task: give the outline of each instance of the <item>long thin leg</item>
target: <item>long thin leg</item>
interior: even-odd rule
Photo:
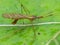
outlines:
[[[34,28],[34,25],[33,25],[33,20],[30,20],[31,23],[32,24],[32,29],[34,33],[33,40],[30,42],[30,45],[33,45],[34,42],[36,38],[36,32]],[[30,14],[30,11],[27,8],[25,8],[23,4],[21,4],[22,7],[28,16],[28,13]],[[27,12],[29,12],[27,13]]]
[[[23,10],[22,4],[21,6],[21,13],[23,13],[22,8]],[[24,23],[24,18],[23,20],[23,25]]]
[[[15,19],[12,23],[12,24],[16,24],[18,20],[19,19]]]
[[[26,9],[22,3],[21,4],[22,9],[23,8],[26,13],[26,14],[30,14],[30,12],[27,8]]]
[[[48,17],[53,15],[52,11],[51,13],[50,11],[47,16],[38,16],[38,20],[39,18],[43,18]]]
[[[30,21],[32,25],[32,29],[34,33],[33,36],[34,34],[33,39],[30,44],[30,45],[34,45],[33,44],[36,39],[36,32],[35,28],[33,24],[33,21]]]

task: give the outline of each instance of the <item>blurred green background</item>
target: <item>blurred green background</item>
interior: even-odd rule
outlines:
[[[60,24],[54,24],[50,25],[46,25],[34,26],[34,29],[33,28],[33,26],[28,26],[30,27],[24,26],[26,27],[19,26],[21,27],[17,26],[12,27],[11,25],[11,27],[7,26],[9,27],[4,26],[0,26],[0,45],[46,45],[46,44],[53,36],[54,34],[55,36],[55,33],[60,31]],[[12,24],[10,23],[14,20],[10,19],[8,19],[1,16],[5,13],[15,13],[19,14],[17,13],[26,14],[26,11],[25,13],[24,11],[21,7],[21,2],[24,6],[25,7],[31,12],[29,13],[27,13],[27,15],[42,16],[47,16],[49,12],[52,12],[54,14],[51,16],[39,19],[34,20],[33,24],[34,23],[37,23],[42,22],[40,23],[47,22],[60,22],[60,0],[0,0],[0,24]],[[18,24],[23,24],[23,22],[24,21],[24,23],[32,23],[28,20],[24,19],[25,20],[19,20],[17,23]],[[60,39],[60,35],[57,35],[59,36],[55,39],[58,41],[59,44],[60,40],[59,37]],[[48,45],[56,45],[54,41],[53,41]],[[37,35],[34,35],[34,31],[32,31],[35,30],[35,34]]]

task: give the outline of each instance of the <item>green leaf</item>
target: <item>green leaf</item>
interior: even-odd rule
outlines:
[[[21,24],[24,25],[23,22],[26,24],[35,24],[47,22],[60,22],[59,18],[60,20],[60,0],[0,0],[0,24],[12,24],[10,23],[14,20],[10,19],[7,19],[2,16],[4,13],[18,13],[16,14],[20,13],[23,14],[27,16],[27,15],[30,16],[44,16],[44,18],[37,19],[32,22],[28,19],[23,19],[18,21],[17,24]],[[59,34],[60,34],[59,30],[60,32],[60,24],[49,24],[51,25],[48,24],[46,25],[39,25],[33,26],[35,25],[29,26],[13,26],[15,27],[11,26],[0,26],[0,45],[48,45],[46,44],[53,45],[60,44],[59,41],[60,43],[60,38],[59,40],[60,36]],[[59,32],[58,36],[54,39],[53,40],[54,35],[55,35]],[[50,13],[51,11],[53,13],[52,16],[48,16]],[[22,7],[21,6],[21,2],[23,4],[24,8]],[[48,17],[45,17],[46,16]]]

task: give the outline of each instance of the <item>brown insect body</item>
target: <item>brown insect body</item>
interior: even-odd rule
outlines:
[[[38,18],[44,18],[44,16],[29,16],[20,14],[3,14],[3,17],[11,19],[15,19],[14,20],[12,23],[12,24],[16,24],[19,19],[27,19],[31,21],[32,21]],[[46,17],[51,16],[53,15],[47,15],[49,16],[45,16]]]

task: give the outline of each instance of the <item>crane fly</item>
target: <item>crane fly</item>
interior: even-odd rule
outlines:
[[[3,17],[6,18],[10,19],[14,19],[14,22],[13,20],[12,24],[16,24],[18,20],[23,19],[27,19],[31,21],[31,22],[35,20],[36,19],[44,18],[50,16],[52,16],[51,12],[46,16],[33,16],[35,15],[30,16],[23,14],[25,15],[21,14],[12,13],[8,14],[10,13],[3,14]],[[28,11],[28,13],[30,13],[28,9],[23,6],[25,5],[21,4],[21,6],[24,10],[25,12]],[[26,10],[26,9],[27,9],[28,10]]]
[[[47,16],[33,16],[35,15],[30,16],[23,14],[25,15],[21,14],[12,13],[8,14],[3,14],[3,17],[6,18],[10,19],[14,19],[14,22],[13,20],[12,24],[16,24],[18,20],[23,19],[27,19],[32,22],[35,20],[36,19],[44,18],[50,16],[51,16],[53,15],[49,13]],[[33,22],[32,25],[34,33],[34,41],[36,37],[36,30],[35,32]],[[22,6],[25,12],[28,11],[30,14],[29,10],[26,10],[23,4],[21,4],[21,8]],[[40,33],[39,32],[39,34],[40,34]]]
[[[31,16],[19,14],[15,14],[13,13],[11,14],[3,14],[3,17],[6,18],[10,19],[14,19],[14,22],[13,20],[12,24],[16,24],[19,19],[27,19],[31,21],[35,21],[33,20],[42,18],[46,17],[51,16],[53,15],[43,16]]]
[[[52,14],[50,14],[46,16],[33,16],[35,15],[30,16],[23,14],[25,15],[21,14],[11,13],[9,14],[3,14],[3,17],[6,18],[10,19],[14,19],[14,22],[13,20],[12,24],[16,24],[19,19],[27,19],[31,21],[35,21],[33,20],[43,18],[45,17],[52,16]],[[22,6],[25,12],[27,11],[29,13],[31,12],[26,8],[25,10],[25,6],[24,8],[23,4],[21,4],[21,8]],[[27,10],[26,11],[26,9],[27,9]]]

